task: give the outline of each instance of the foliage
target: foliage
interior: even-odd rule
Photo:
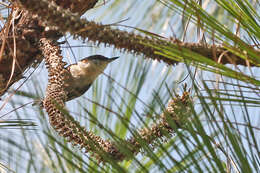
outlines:
[[[181,48],[173,44],[166,45],[152,45],[148,43],[142,43],[157,49],[156,53],[181,63],[174,68],[151,60],[144,60],[141,56],[123,55],[130,58],[123,58],[108,69],[103,76],[98,79],[92,87],[92,91],[80,99],[67,104],[71,114],[86,128],[107,139],[112,139],[123,151],[125,146],[122,141],[133,135],[137,135],[137,130],[157,122],[160,115],[165,109],[169,99],[181,93],[185,82],[191,90],[194,103],[182,109],[178,114],[185,115],[187,109],[191,110],[188,120],[182,127],[177,129],[176,124],[170,124],[176,131],[175,135],[159,139],[150,145],[141,140],[142,153],[135,156],[128,152],[129,159],[118,163],[112,161],[108,164],[99,164],[91,155],[85,154],[79,149],[73,147],[62,138],[57,135],[49,125],[45,114],[41,108],[27,106],[8,114],[20,120],[21,129],[14,132],[11,128],[6,131],[7,135],[3,135],[1,142],[1,163],[3,170],[17,172],[256,172],[260,169],[258,126],[258,119],[260,103],[259,92],[260,82],[258,76],[259,67],[243,67],[235,65],[223,65],[185,48]],[[228,50],[255,66],[259,66],[259,42],[260,38],[259,13],[254,6],[259,7],[259,2],[246,0],[242,1],[238,0],[195,1],[191,0],[184,1],[172,0],[149,1],[139,2],[114,0],[102,5],[100,14],[95,14],[96,18],[106,19],[106,13],[117,12],[126,16],[139,6],[146,9],[139,12],[144,20],[129,25],[141,26],[147,28],[145,34],[156,37],[155,33],[160,33],[157,29],[169,24],[167,20],[175,19],[179,30],[177,38],[190,41],[194,40],[206,45],[220,44]],[[33,77],[24,87],[25,92],[18,92],[8,104],[8,111],[23,105],[27,101],[43,95],[42,85],[46,83],[46,75],[39,78]],[[37,119],[38,128],[29,131],[26,123],[27,115],[32,119]],[[90,52],[96,53],[96,48],[84,48]],[[106,48],[107,54],[113,54],[112,50]],[[147,17],[154,16],[149,24]],[[149,26],[146,26],[141,22],[147,22]],[[86,14],[98,13],[90,11]],[[99,51],[103,51],[104,47],[100,47]],[[188,39],[189,34],[194,35]],[[15,138],[10,136],[15,134]]]

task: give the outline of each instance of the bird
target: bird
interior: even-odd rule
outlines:
[[[67,99],[64,101],[66,102],[79,97],[89,90],[92,84],[99,75],[104,71],[108,64],[115,60],[119,58],[120,57],[116,57],[108,58],[104,56],[100,55],[93,55],[82,59],[76,63],[70,65],[65,68],[64,90],[67,94]]]
[[[104,71],[108,64],[115,60],[119,58],[120,57],[116,57],[108,58],[104,56],[100,55],[93,55],[82,59],[76,63],[75,64],[71,64],[64,69],[64,83],[63,88],[67,96],[65,102],[72,100],[79,97],[88,91],[88,90],[91,86],[97,77]],[[37,105],[43,108],[43,100],[41,99],[39,100],[35,100],[33,104],[32,103],[33,106]]]

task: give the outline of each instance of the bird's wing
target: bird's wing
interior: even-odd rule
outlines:
[[[90,88],[91,84],[88,85],[83,88],[79,87],[75,88],[72,90],[68,92],[67,99],[66,101],[69,101],[82,95]]]

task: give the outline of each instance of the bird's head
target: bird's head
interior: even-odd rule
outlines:
[[[97,76],[103,72],[108,64],[118,58],[120,57],[107,58],[101,55],[94,55],[86,58],[82,59],[77,63],[72,65],[68,68],[72,77],[77,78],[82,78],[88,80],[94,80]]]
[[[67,101],[68,101],[75,98],[80,96],[86,92],[92,84],[97,77],[103,72],[108,64],[118,58],[119,57],[107,58],[101,55],[94,55],[89,57],[82,59],[76,63],[72,64],[67,67],[66,68],[66,72],[67,72],[65,76],[64,85],[65,89],[64,89],[67,93]]]
[[[81,68],[88,68],[90,70],[98,71],[103,72],[107,65],[111,62],[119,58],[119,57],[108,58],[101,55],[92,55],[94,56],[90,56],[79,61],[78,64],[79,66],[80,64]]]

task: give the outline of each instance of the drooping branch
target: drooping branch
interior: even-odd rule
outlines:
[[[155,140],[174,133],[174,128],[172,128],[171,123],[175,123],[177,127],[181,127],[187,120],[191,111],[190,107],[192,102],[189,92],[185,91],[182,96],[177,96],[171,99],[166,110],[162,113],[158,122],[151,125],[151,128],[145,128],[138,131],[138,135],[132,137],[124,142],[125,146],[124,151],[120,150],[117,144],[112,142],[109,140],[105,140],[91,132],[80,126],[79,122],[76,121],[66,112],[64,103],[68,94],[64,90],[64,83],[65,75],[64,62],[62,62],[62,57],[58,46],[54,45],[52,41],[44,38],[40,40],[40,49],[45,58],[46,66],[48,70],[48,85],[46,91],[46,95],[43,101],[43,105],[47,112],[49,117],[49,122],[54,129],[69,142],[80,147],[80,148],[85,149],[85,152],[90,152],[98,161],[107,162],[112,160],[116,162],[129,158],[125,151],[128,151],[134,155],[138,154],[142,146],[139,140],[143,140],[147,145],[152,144]]]
[[[15,0],[14,3],[9,7],[12,7],[12,12],[8,17],[7,21],[5,25],[1,31],[1,36],[0,45],[2,52],[0,59],[0,96],[3,95],[12,84],[22,78],[23,72],[27,69],[32,65],[41,62],[42,58],[41,52],[38,48],[37,45],[39,41],[42,36],[49,38],[53,40],[58,40],[62,35],[57,28],[46,28],[43,22],[39,19],[38,15],[32,15],[28,10],[19,8],[17,5]],[[81,15],[90,9],[94,7],[98,0],[90,0],[86,1],[76,0],[57,0],[58,5],[65,9],[69,9],[73,12]]]
[[[169,44],[173,44],[181,49],[181,48],[185,48],[215,61],[220,60],[217,58],[222,57],[220,63],[225,64],[248,65],[246,61],[235,54],[226,50],[226,49],[220,46],[205,46],[204,44],[196,43],[187,43],[181,42],[177,40],[172,41],[163,39],[155,39],[151,37],[144,36],[135,34],[132,32],[121,31],[121,30],[112,28],[108,25],[104,25],[97,23],[85,20],[86,19],[80,19],[80,16],[74,14],[67,10],[61,8],[53,3],[49,3],[49,1],[45,0],[35,0],[29,1],[23,0],[19,0],[22,6],[36,14],[44,21],[50,26],[56,27],[60,29],[63,33],[69,32],[76,37],[80,37],[85,40],[91,41],[98,44],[103,43],[106,45],[111,45],[119,49],[127,51],[131,53],[138,54],[143,54],[146,58],[150,58],[154,59],[161,60],[169,64],[176,64],[177,62],[173,60],[166,58],[155,53],[156,49],[155,49],[147,45],[171,46]],[[253,66],[255,65],[251,64]]]
[[[67,95],[64,91],[64,82],[65,77],[64,64],[62,61],[62,57],[60,53],[59,47],[53,44],[51,40],[45,39],[41,39],[40,48],[45,58],[46,66],[48,70],[48,76],[49,76],[47,89],[46,90],[46,95],[43,101],[43,105],[47,112],[49,117],[49,121],[51,125],[59,134],[65,138],[70,142],[83,148],[88,152],[93,150],[96,151],[95,148],[99,147],[106,148],[112,144],[108,141],[105,141],[100,138],[92,133],[87,131],[79,125],[79,123],[70,118],[60,109],[64,109],[65,105],[64,102]],[[90,142],[96,142],[97,146],[93,147],[93,144]],[[96,157],[101,158],[97,155]]]

